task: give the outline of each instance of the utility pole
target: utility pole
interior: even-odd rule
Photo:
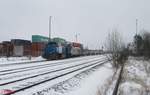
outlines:
[[[78,36],[81,34],[77,34],[75,35],[76,41],[77,43],[78,41]]]
[[[75,38],[76,38],[76,42],[78,42],[78,38],[76,33]]]
[[[136,36],[138,32],[138,19],[136,19]]]
[[[51,40],[51,22],[52,16],[50,16],[49,19],[49,43]]]

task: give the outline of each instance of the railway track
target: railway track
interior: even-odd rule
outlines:
[[[26,79],[33,78],[41,75],[49,74],[49,73],[57,72],[57,71],[62,71],[62,70],[69,69],[69,68],[73,68],[73,67],[80,66],[86,64],[87,62],[84,62],[80,64],[76,64],[72,66],[66,66],[66,67],[63,66],[63,68],[54,69],[54,70],[51,67],[50,70],[48,70],[47,72],[44,72],[44,73],[38,73],[36,72],[36,74],[31,76],[27,76],[26,78],[16,79],[16,80],[10,81],[6,83],[6,82],[2,83],[0,82],[0,86],[6,85],[7,84],[13,83],[18,81],[21,81]],[[88,62],[99,61],[96,59],[96,60],[93,60]],[[63,63],[62,65],[64,65]],[[2,80],[2,78],[1,79]],[[102,61],[103,61],[103,60]],[[66,64],[65,64],[66,65]]]
[[[124,63],[121,67],[120,72],[119,70],[119,75],[115,85],[115,87],[113,91],[112,95],[117,95],[119,86],[122,78],[123,69],[124,67]]]
[[[65,63],[66,64],[71,62],[77,62],[77,61],[80,61],[81,59],[74,59],[74,60],[69,60],[69,61],[67,61],[66,60],[62,62],[62,61],[61,62],[53,62],[49,64],[45,64],[45,62],[48,62],[48,61],[42,61],[42,63],[39,60],[38,63],[40,62],[40,64],[42,64],[42,65],[33,65],[33,66],[21,67],[21,68],[14,68],[14,69],[5,69],[5,70],[0,70],[0,77],[1,75],[6,75],[6,74],[13,74],[13,73],[17,73],[17,72],[23,72],[23,71],[27,71],[27,70],[35,70],[35,69],[44,68],[48,66],[56,66],[56,65],[60,65]],[[96,57],[94,57],[95,59]],[[22,64],[21,62],[20,64]],[[88,60],[87,58],[85,60],[87,59]],[[82,59],[83,60],[83,59]],[[27,64],[26,65],[27,65]],[[30,65],[30,64],[29,65]]]
[[[93,67],[104,64],[104,63],[108,61],[106,60],[102,60],[98,59],[100,60],[94,60],[84,63],[76,65],[63,68],[52,71],[46,72],[39,75],[37,75],[26,78],[18,80],[5,83],[1,84],[1,86],[5,87],[10,86],[8,87],[12,86],[12,88],[17,88],[15,90],[11,89],[9,90],[12,90],[8,93],[3,94],[6,95],[8,95],[16,93],[21,91],[32,87],[46,82],[50,81],[55,79],[66,75],[77,71],[91,66]],[[22,83],[20,87],[20,83],[19,84],[18,86],[14,87],[13,87],[14,83],[17,84],[19,82],[25,82],[23,84]],[[35,81],[31,80],[34,79],[36,76],[36,80]],[[37,82],[37,77],[39,77],[38,81]],[[1,87],[0,89],[3,90]],[[26,81],[26,85],[25,83]],[[30,80],[32,81],[29,81]]]
[[[45,66],[44,64],[44,67],[31,68],[29,69],[24,70],[24,67],[23,70],[18,70],[20,71],[16,70],[18,71],[14,70],[16,71],[6,72],[0,73],[0,87],[2,83],[3,85],[5,81],[6,82],[10,81],[8,82],[12,81],[11,82],[15,81],[19,79],[23,79],[29,77],[31,77],[43,74],[44,73],[51,72],[59,69],[63,67],[64,69],[64,67],[66,68],[70,66],[78,65],[80,61],[75,60],[74,62],[70,62],[70,61],[68,62],[67,60],[66,64],[64,61],[64,63],[62,62],[61,64],[61,62],[58,64],[48,64]]]

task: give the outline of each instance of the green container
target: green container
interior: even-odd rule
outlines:
[[[56,37],[57,38],[53,38],[52,41],[63,44],[67,43],[66,42],[66,40],[62,38]]]
[[[50,38],[46,37],[39,35],[32,35],[32,42],[48,42],[50,40],[48,39]]]

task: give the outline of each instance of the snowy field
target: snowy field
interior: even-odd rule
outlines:
[[[88,56],[73,58],[60,60],[48,61],[31,64],[21,64],[23,65],[17,64],[13,64],[14,60],[16,62],[21,62],[22,59],[17,60],[17,57],[16,59],[8,60],[3,61],[6,65],[3,65],[2,66],[0,72],[0,85],[1,85],[0,89],[0,93],[4,93],[4,91],[16,91],[25,87],[31,86],[40,82],[42,82],[38,85],[29,88],[18,92],[14,94],[17,95],[96,95],[98,89],[102,89],[105,90],[106,88],[105,84],[106,85],[109,79],[113,77],[114,73],[114,69],[111,66],[110,62],[109,62],[105,63],[105,62],[107,58],[106,55],[100,55],[96,56]],[[38,57],[40,58],[35,58],[36,60],[40,60],[42,58]],[[24,62],[26,61],[30,61],[25,59]],[[62,76],[57,78],[54,77],[60,76]],[[51,78],[55,78],[53,81]],[[51,80],[44,82],[43,81],[46,81],[45,80]],[[7,65],[8,64],[8,63],[13,65]],[[64,74],[64,76],[60,75]],[[102,64],[102,63],[104,63],[106,64]]]
[[[138,58],[130,57],[128,61],[126,63],[124,69],[122,83],[120,85],[118,95],[150,95],[150,60],[143,60],[143,58]]]

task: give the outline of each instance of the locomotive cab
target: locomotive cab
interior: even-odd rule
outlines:
[[[57,48],[58,46],[56,42],[49,42],[46,46],[42,55],[42,57],[46,59],[51,59],[49,58],[55,59],[53,58],[56,54],[57,50],[56,46]]]
[[[64,47],[62,45],[55,42],[49,42],[46,46],[44,50],[44,52],[42,56],[44,58],[49,60],[54,59],[58,59],[66,57],[64,55],[64,48],[63,50]]]

